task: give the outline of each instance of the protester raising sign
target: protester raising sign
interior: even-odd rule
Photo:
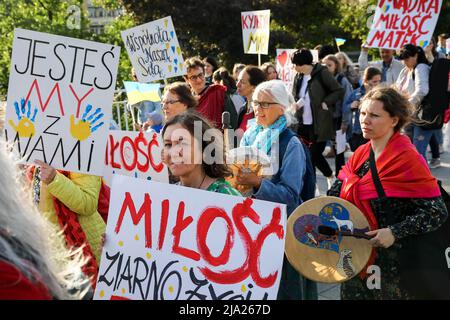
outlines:
[[[286,216],[285,205],[178,186],[114,175],[112,186],[105,245],[103,249],[98,279],[94,299],[203,300],[218,299],[222,300],[237,299],[245,300],[276,299],[279,285],[283,260]]]
[[[105,158],[106,168],[104,172],[104,178],[107,184],[111,185],[112,175],[118,174],[162,182],[169,183],[168,174],[168,170],[161,160],[161,154],[163,146],[161,136],[155,133],[149,133],[125,131],[111,130],[109,133],[108,143]]]
[[[410,1],[388,0],[379,0],[376,10],[375,15],[366,43],[367,47],[391,49],[399,49],[405,44],[410,43],[424,48],[429,44],[436,25],[442,4],[442,0],[416,0]]]
[[[20,29],[15,29],[8,92],[8,97],[5,128],[5,136],[19,156],[27,163],[32,163],[36,159],[43,161],[58,169],[102,176],[104,165],[104,158],[119,57],[121,47]]]
[[[241,12],[241,16],[243,37],[244,53],[249,54],[268,54],[268,47],[270,32],[270,10],[260,10],[258,11],[253,11]]]
[[[174,77],[186,74],[186,69],[181,51],[172,21],[171,17],[169,16],[164,18],[135,27],[121,32],[122,38],[135,71],[139,82],[147,82]]]

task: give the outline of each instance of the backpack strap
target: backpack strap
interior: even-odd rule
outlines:
[[[315,195],[315,180],[316,182],[315,172],[310,155],[310,151],[303,141],[290,129],[285,129],[279,136],[279,168],[282,168],[282,163],[285,153],[288,144],[293,137],[296,137],[299,141],[303,149],[305,156],[305,174],[303,178],[303,186],[300,195],[302,202],[312,199]],[[280,170],[279,172],[276,174],[280,174]]]

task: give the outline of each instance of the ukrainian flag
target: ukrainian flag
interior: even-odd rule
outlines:
[[[146,101],[159,102],[161,101],[160,96],[160,84],[140,83],[136,82],[124,81],[125,91],[126,89],[128,100],[128,104],[133,105],[142,101]]]
[[[339,47],[345,44],[346,40],[347,39],[339,38],[335,38],[336,43],[338,47]]]

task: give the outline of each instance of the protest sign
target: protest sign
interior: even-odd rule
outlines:
[[[132,64],[135,69],[139,82],[147,82],[174,77],[186,74],[186,69],[182,54],[172,20],[170,16],[120,32]]]
[[[163,147],[162,137],[156,133],[148,133],[128,131],[111,130],[109,133],[108,142],[105,157],[105,162],[106,168],[104,172],[104,178],[107,185],[111,186],[111,182],[113,174],[119,174],[148,180],[152,180],[169,183],[167,166],[162,163],[161,154]]]
[[[286,206],[281,204],[228,195],[201,190],[120,176],[114,176],[112,184],[110,208],[106,233],[106,241],[103,249],[98,279],[94,299],[105,300],[115,299],[158,300],[223,300],[236,299],[247,300],[276,299],[283,261],[286,218]]]
[[[295,71],[294,66],[291,61],[291,57],[292,53],[296,51],[296,49],[277,49],[276,52],[277,55],[276,60],[276,67],[279,78],[283,81],[285,85],[289,92],[292,92],[292,87],[295,76],[297,72]]]
[[[112,109],[112,103],[115,86],[120,47],[99,43],[21,29],[15,29],[9,82],[5,129],[5,135],[13,150],[27,163],[32,163],[36,159],[43,161],[57,169],[98,175],[102,175],[104,167],[104,155]]]
[[[442,4],[442,0],[413,0],[409,1],[389,0],[379,0],[372,25],[365,46],[373,48],[398,49],[404,45],[410,43],[424,48],[429,44],[435,28]]]
[[[249,54],[268,54],[268,47],[270,32],[270,10],[260,10],[258,11],[253,11],[241,12],[241,17],[244,49],[244,53]]]

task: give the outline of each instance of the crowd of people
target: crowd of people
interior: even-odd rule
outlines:
[[[194,123],[201,123],[202,133],[213,128],[220,130],[235,130],[237,139],[232,147],[253,147],[270,156],[273,175],[263,176],[253,172],[241,172],[235,177],[238,184],[249,186],[252,198],[286,204],[288,217],[299,205],[315,196],[303,191],[316,189],[315,172],[317,168],[327,179],[328,189],[321,192],[348,200],[361,210],[370,224],[371,243],[376,251],[375,263],[383,268],[383,280],[386,284],[382,290],[368,290],[363,274],[342,284],[341,293],[342,299],[413,299],[418,297],[400,282],[399,254],[404,240],[438,229],[447,218],[448,214],[436,179],[430,170],[439,166],[443,140],[443,126],[449,110],[449,61],[445,47],[445,35],[441,35],[437,45],[434,40],[425,49],[408,43],[399,50],[380,49],[381,60],[368,61],[368,48],[362,46],[357,68],[345,52],[336,52],[330,44],[319,47],[319,62],[314,62],[311,50],[304,48],[295,51],[290,58],[296,72],[291,93],[279,78],[276,66],[269,62],[260,66],[235,64],[231,73],[211,56],[202,59],[196,56],[185,60],[187,72],[183,82],[175,82],[165,85],[160,106],[145,101],[134,107],[140,110],[138,130],[160,132],[164,143],[162,158],[170,173],[170,182],[183,186],[237,196],[241,195],[226,179],[233,174],[223,160],[212,164],[200,158],[208,144],[194,134]],[[0,299],[87,299],[91,297],[100,261],[106,222],[98,210],[103,178],[79,173],[59,171],[40,160],[26,168],[13,165],[4,145],[0,145],[0,184],[7,187],[0,189]],[[317,284],[302,276],[284,259],[278,299],[317,299]],[[337,154],[335,137],[338,130],[346,134],[352,154],[347,160],[344,152]],[[391,208],[387,213],[374,182],[373,164]],[[334,172],[323,155],[326,145],[334,148],[335,166]],[[224,150],[223,140],[213,139],[214,150]],[[230,115],[226,129],[222,116],[225,111]],[[443,97],[435,98],[442,85],[446,88]],[[427,162],[427,146],[432,150],[432,158]],[[186,137],[173,134],[184,128]]]

